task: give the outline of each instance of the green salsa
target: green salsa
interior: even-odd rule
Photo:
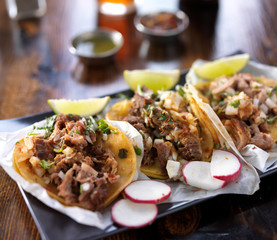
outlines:
[[[92,55],[90,54],[96,55],[104,53],[109,51],[113,49],[116,45],[111,39],[105,36],[99,36],[88,39],[82,42],[79,42],[76,47],[78,54],[83,55]]]

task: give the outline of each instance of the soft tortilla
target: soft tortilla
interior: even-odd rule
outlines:
[[[108,149],[114,153],[114,156],[118,164],[117,169],[117,173],[120,177],[117,182],[109,185],[109,190],[108,197],[103,205],[105,206],[109,205],[133,179],[136,169],[136,154],[132,145],[128,138],[118,129],[109,124],[110,130],[116,130],[116,134],[107,134],[107,141],[103,141],[99,135],[97,142],[101,141],[102,145],[105,149]],[[19,174],[28,181],[32,183],[37,183],[46,189],[49,195],[63,204],[66,205],[64,199],[58,196],[57,187],[53,184],[46,184],[43,178],[36,175],[32,168],[28,158],[24,160],[22,158],[22,154],[21,149],[25,146],[24,139],[21,139],[15,146],[13,157],[13,161],[14,167]],[[118,155],[120,149],[127,149],[127,158],[120,158]],[[80,206],[77,204],[73,204],[73,206]]]

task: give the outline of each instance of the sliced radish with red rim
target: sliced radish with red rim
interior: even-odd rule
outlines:
[[[218,150],[218,149],[213,151],[213,153],[211,161],[211,175],[215,178],[225,181],[233,181],[237,179],[239,175],[241,168],[241,163],[237,156],[230,152],[223,150]]]
[[[147,204],[137,203],[133,202],[128,199],[122,199],[120,200],[114,204],[111,210],[111,216],[113,221],[117,224],[123,227],[134,228],[138,228],[146,226],[151,224],[156,218],[158,213],[158,209],[156,205],[157,204]]]
[[[199,188],[207,190],[214,190],[219,189],[225,186],[226,182],[212,177],[211,172],[211,165],[209,162],[197,161],[191,161],[184,165],[183,169],[182,170],[185,182],[189,185]]]
[[[154,180],[138,180],[131,183],[125,188],[124,192],[125,196],[131,200],[131,201],[139,203],[158,203],[164,201],[169,197],[171,193],[171,189],[170,186],[162,182]]]

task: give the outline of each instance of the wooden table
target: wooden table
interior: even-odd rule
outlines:
[[[167,5],[168,9],[180,8],[186,12],[190,19],[190,24],[177,43],[162,46],[149,42],[135,30],[133,23],[134,13],[123,18],[109,17],[97,13],[97,1],[77,0],[47,0],[48,7],[46,15],[40,20],[31,20],[18,22],[10,20],[7,13],[4,0],[0,0],[0,119],[20,117],[50,110],[46,100],[50,98],[65,98],[78,99],[110,94],[127,88],[122,75],[123,69],[185,69],[189,68],[196,58],[211,59],[227,55],[239,50],[247,52],[255,59],[266,64],[277,65],[277,21],[276,17],[277,7],[276,1],[272,0],[263,1],[257,0],[220,0],[218,4],[190,4],[188,0],[180,1],[168,1]],[[107,239],[261,239],[276,239],[277,225],[277,174],[262,179],[261,189],[252,196],[242,196],[232,195],[220,196],[158,220],[151,226],[142,229],[123,232]],[[114,63],[103,67],[87,68],[78,63],[78,59],[69,53],[68,46],[73,36],[87,30],[95,29],[99,25],[113,28],[122,32],[125,38],[124,46],[118,54]],[[0,239],[41,239],[38,231],[17,186],[0,167]],[[147,0],[138,6],[138,12],[154,6],[158,10],[154,0]]]

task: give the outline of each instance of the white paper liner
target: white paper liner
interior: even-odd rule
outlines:
[[[256,167],[262,171],[268,171],[276,168],[277,153],[275,149],[269,153],[269,159],[265,161],[266,154],[265,156],[263,149],[263,154],[259,151],[255,151],[255,157],[249,148],[243,155],[247,161],[245,163],[241,155],[232,144],[232,142],[224,132],[225,128],[220,128],[218,129],[224,137],[222,137],[221,141],[226,141],[233,150],[242,160],[242,168],[239,177],[236,181],[228,183],[224,188],[212,191],[200,190],[189,186],[181,182],[168,182],[172,189],[171,197],[165,202],[170,202],[174,203],[181,202],[180,204],[188,203],[193,200],[211,197],[221,194],[233,193],[242,194],[252,194],[258,190],[260,181],[257,173],[253,167],[247,163],[248,161]],[[13,168],[12,163],[12,154],[15,143],[26,135],[26,133],[32,129],[32,125],[16,132],[10,133],[0,133],[0,164],[13,180],[17,182],[26,190],[50,207],[69,216],[76,221],[83,224],[97,227],[103,229],[109,226],[112,222],[110,216],[110,207],[107,208],[103,214],[86,210],[76,207],[65,207],[55,200],[50,198],[44,189],[39,184],[31,184],[20,176]],[[111,124],[123,131],[135,146],[136,145],[143,150],[141,135],[130,125],[124,122],[117,122],[111,121]],[[255,75],[263,75],[267,77],[274,78],[267,72],[270,71],[277,76],[277,69],[260,64],[251,61],[247,66],[252,70],[254,69],[259,72]],[[194,72],[190,71],[188,75],[188,82],[192,82],[196,80]],[[149,178],[137,170],[136,176],[139,179],[146,179]],[[205,111],[211,111],[215,114],[209,107],[204,107]],[[138,159],[138,165],[140,164],[142,157],[141,155]],[[255,159],[257,155],[257,153],[261,160]]]
[[[277,150],[276,145],[269,153],[255,146],[257,148],[253,148],[253,144],[248,144],[243,150],[240,154],[243,156],[246,161],[256,168],[262,172],[266,172],[273,169],[277,168]],[[241,72],[244,73],[249,73],[255,76],[264,76],[271,79],[276,80],[277,72],[277,68],[275,67],[266,65],[252,61],[249,61],[245,67]],[[188,73],[186,79],[188,84],[194,86],[202,82],[206,82],[207,80],[199,78],[194,72],[193,67],[201,65],[207,62],[202,60],[197,60],[193,63],[192,67]],[[211,113],[212,109],[208,110],[205,111],[209,111],[208,117],[210,114],[215,115]],[[221,130],[228,134],[224,136],[229,135],[226,130]]]
[[[103,213],[90,211],[77,207],[66,207],[56,200],[50,197],[47,192],[41,185],[29,182],[22,177],[14,170],[13,165],[12,159],[13,155],[13,150],[16,142],[23,138],[31,129],[32,131],[32,125],[21,130],[15,132],[9,133],[0,133],[0,164],[3,168],[13,180],[20,184],[22,188],[26,191],[30,193],[41,201],[48,206],[70,217],[79,223],[104,229],[113,223],[110,216],[110,207],[106,208]],[[118,128],[125,133],[125,134],[130,140],[134,146],[137,146],[142,149],[142,155],[137,156],[137,169],[135,174],[134,181],[140,175],[141,178],[146,177],[140,174],[138,170],[143,156],[143,143],[141,134],[136,130],[133,126],[126,122],[110,121],[112,125]],[[34,125],[38,126],[42,126],[46,121],[42,121],[34,124]]]

